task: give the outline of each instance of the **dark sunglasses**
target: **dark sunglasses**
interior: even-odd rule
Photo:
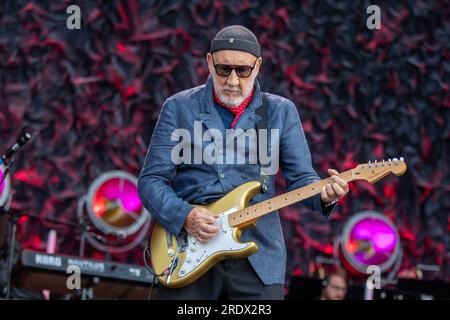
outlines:
[[[256,60],[253,66],[239,65],[216,64],[215,64],[214,60],[214,56],[212,56],[213,61],[213,65],[217,74],[218,75],[224,77],[228,77],[234,69],[239,78],[246,78],[250,76],[252,72],[256,65],[257,59]]]

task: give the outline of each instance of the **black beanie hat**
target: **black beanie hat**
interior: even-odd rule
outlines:
[[[255,35],[248,29],[240,25],[233,25],[224,28],[218,32],[214,38],[211,43],[210,52],[211,53],[221,50],[234,50],[247,52],[257,57],[261,57],[261,49],[257,39]]]

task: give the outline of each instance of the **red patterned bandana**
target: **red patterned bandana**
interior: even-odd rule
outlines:
[[[231,125],[231,128],[235,128],[234,127],[237,121],[241,115],[245,110],[245,109],[248,105],[252,99],[254,92],[254,87],[253,89],[247,98],[238,106],[234,107],[230,107],[223,103],[220,99],[216,94],[214,88],[213,90],[213,94],[215,102],[220,106],[227,109],[235,115],[235,117]]]

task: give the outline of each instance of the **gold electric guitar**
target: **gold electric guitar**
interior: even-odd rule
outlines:
[[[160,225],[156,223],[153,229],[150,241],[151,260],[154,271],[158,277],[159,283],[167,287],[176,288],[188,285],[200,277],[219,261],[231,258],[245,258],[257,251],[259,246],[254,242],[241,243],[240,238],[242,230],[248,227],[255,226],[257,219],[269,213],[319,194],[323,186],[331,182],[330,177],[247,207],[250,200],[260,192],[260,181],[252,181],[245,183],[233,190],[220,199],[212,203],[200,206],[205,208],[215,215],[217,224],[221,230],[207,243],[198,242],[196,238],[189,234],[183,229],[178,236],[169,233]],[[397,159],[392,160],[361,164],[353,169],[340,173],[341,178],[349,182],[356,180],[364,180],[373,183],[391,173],[398,176],[403,174],[407,168],[403,158]]]

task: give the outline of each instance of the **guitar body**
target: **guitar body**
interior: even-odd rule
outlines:
[[[188,234],[183,230],[178,237],[169,233],[160,225],[156,223],[152,231],[150,242],[151,260],[155,274],[165,273],[165,275],[158,278],[160,284],[170,288],[176,288],[188,285],[200,277],[219,261],[232,258],[245,258],[259,250],[255,242],[240,243],[240,236],[243,229],[255,225],[256,221],[250,221],[238,227],[229,227],[228,215],[246,207],[251,199],[260,192],[260,181],[252,181],[239,186],[217,201],[206,205],[198,205],[198,207],[204,207],[216,216],[216,224],[221,228],[218,234],[206,243],[199,242],[192,236]]]

